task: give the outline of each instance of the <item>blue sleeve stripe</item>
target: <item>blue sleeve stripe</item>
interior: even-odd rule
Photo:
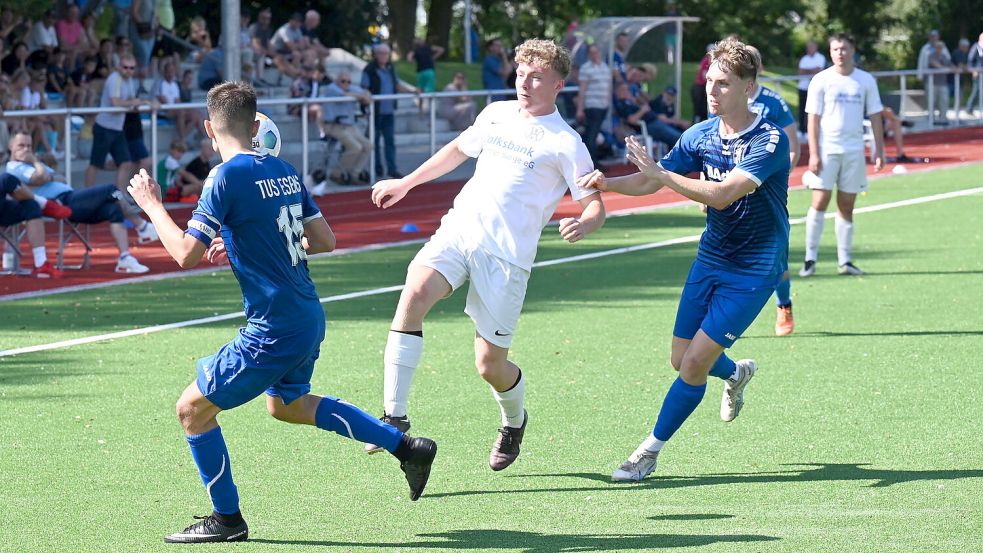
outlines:
[[[189,228],[185,232],[185,233],[202,242],[206,247],[210,245],[214,235],[210,235],[205,233],[198,229],[193,227],[189,224]]]
[[[307,217],[302,220],[302,224],[306,224],[309,222],[318,218],[323,218],[323,214],[319,211],[318,212],[311,216]]]

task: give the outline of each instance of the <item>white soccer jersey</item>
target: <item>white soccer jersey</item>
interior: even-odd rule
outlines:
[[[869,73],[856,68],[848,75],[842,75],[836,71],[834,66],[817,73],[809,85],[805,112],[821,116],[821,145],[823,153],[828,154],[863,151],[863,123],[865,111],[867,115],[880,113],[883,109],[875,80]]]
[[[591,159],[581,139],[556,111],[549,115],[540,117],[523,117],[517,100],[490,103],[479,115],[474,124],[460,135],[458,145],[460,150],[468,156],[478,158],[475,173],[455,199],[452,209],[442,218],[439,233],[451,233],[468,237],[470,242],[480,246],[490,253],[529,271],[532,266],[542,230],[554,212],[565,191],[569,189],[576,201],[596,192],[576,186],[576,179],[594,170]]]

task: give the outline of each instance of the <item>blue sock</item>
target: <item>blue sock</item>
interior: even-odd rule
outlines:
[[[709,372],[709,375],[722,379],[729,379],[736,371],[736,363],[731,359],[725,353],[721,353]]]
[[[233,480],[228,450],[219,426],[202,434],[185,436],[190,447],[192,456],[199,470],[200,475],[212,502],[214,511],[220,514],[231,515],[239,512],[239,496]]]
[[[792,304],[790,293],[791,279],[789,278],[780,281],[776,289],[776,302],[778,306],[787,306]]]
[[[318,428],[338,433],[342,436],[363,442],[375,444],[394,454],[404,434],[391,426],[385,424],[351,404],[337,398],[325,396],[318,405],[315,416],[315,423]]]
[[[681,426],[700,403],[705,393],[706,385],[693,386],[686,383],[678,376],[667,393],[662,406],[655,426],[653,430],[653,437],[663,441],[668,441],[671,437]]]

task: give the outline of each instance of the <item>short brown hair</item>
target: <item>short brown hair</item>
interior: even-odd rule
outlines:
[[[750,80],[755,80],[757,76],[757,67],[761,56],[755,56],[745,43],[733,38],[726,38],[715,45],[709,52],[711,63],[718,63],[721,69],[734,74],[741,79]]]
[[[515,61],[520,64],[534,65],[551,69],[555,71],[564,79],[568,76],[571,66],[570,54],[567,49],[549,40],[535,39],[529,39],[517,47],[515,51]]]
[[[847,33],[842,32],[833,34],[829,38],[830,45],[833,41],[846,42],[850,44],[850,46],[855,47],[856,43],[854,37]]]
[[[252,137],[257,108],[257,98],[255,90],[250,84],[242,81],[227,81],[211,88],[207,95],[206,102],[208,114],[213,128],[217,132],[230,135],[241,140],[248,140]]]

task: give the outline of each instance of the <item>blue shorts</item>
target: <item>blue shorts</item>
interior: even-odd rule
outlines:
[[[14,225],[26,221],[39,218],[42,216],[40,207],[34,199],[29,200],[19,201],[3,197],[0,201],[0,227]]]
[[[765,277],[739,274],[710,267],[699,261],[694,261],[683,289],[675,322],[674,337],[691,340],[700,328],[715,342],[726,348],[730,347],[751,324],[774,292],[780,279],[780,274]]]
[[[105,167],[106,158],[107,154],[111,154],[117,166],[122,164],[131,160],[128,143],[122,130],[114,130],[105,128],[96,123],[93,128],[93,140],[90,158],[90,164],[101,169]]]
[[[138,161],[150,157],[150,155],[142,136],[135,139],[127,140],[127,146],[130,158],[133,161]]]
[[[223,410],[228,410],[248,402],[263,393],[281,398],[286,405],[311,391],[310,383],[315,363],[319,355],[319,347],[324,335],[323,317],[320,327],[289,338],[267,338],[251,327],[240,329],[239,334],[233,341],[221,347],[216,354],[197,360],[197,385],[200,392],[210,401]]]

